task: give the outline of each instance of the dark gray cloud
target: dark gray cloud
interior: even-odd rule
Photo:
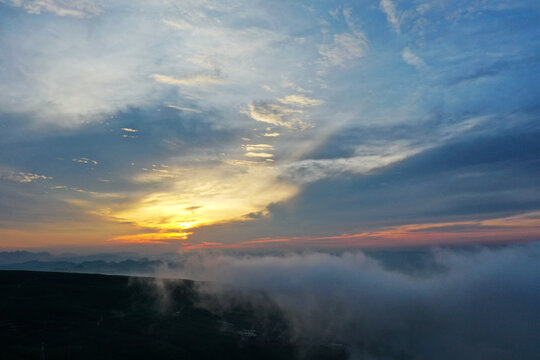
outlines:
[[[302,223],[304,229],[316,229],[314,233],[326,227],[340,228],[345,226],[349,229],[353,224],[366,225],[375,223],[393,225],[418,221],[443,221],[451,219],[464,219],[506,216],[515,212],[540,209],[540,190],[537,180],[540,175],[537,159],[540,155],[539,131],[527,133],[514,133],[493,137],[475,137],[445,145],[422,153],[363,177],[346,177],[339,179],[325,179],[310,185],[290,204],[277,204],[271,208],[274,224],[293,228]]]
[[[319,236],[368,231],[378,226],[392,226],[416,223],[478,220],[508,216],[540,209],[540,188],[537,180],[540,176],[538,159],[540,155],[540,131],[532,124],[528,132],[512,130],[505,134],[491,135],[472,135],[420,153],[402,161],[380,169],[376,169],[365,175],[344,174],[307,184],[300,194],[288,201],[269,206],[271,216],[242,223],[217,225],[199,229],[194,237],[204,239],[212,238],[225,243],[236,242],[240,239],[277,236]],[[330,153],[334,142],[329,142]]]
[[[495,76],[507,71],[511,71],[516,72],[520,70],[519,68],[527,68],[537,66],[540,61],[540,57],[537,53],[537,55],[524,58],[512,59],[501,59],[497,60],[492,63],[477,67],[470,70],[466,73],[459,76],[449,82],[449,85],[458,84],[462,82],[472,81]]]

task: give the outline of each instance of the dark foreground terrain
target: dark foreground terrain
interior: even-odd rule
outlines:
[[[83,274],[23,271],[0,271],[0,359],[65,359],[296,359],[300,358],[319,359],[346,359],[346,349],[333,345],[300,345],[292,342],[287,325],[277,308],[270,303],[262,309],[256,309],[246,304],[216,312],[201,304],[212,300],[202,298],[195,289],[197,284],[190,281],[165,280],[159,281],[149,278]]]

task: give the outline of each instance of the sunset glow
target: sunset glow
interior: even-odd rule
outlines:
[[[538,238],[540,204],[538,95],[540,90],[538,7],[528,2],[480,1],[431,2],[427,1],[310,2],[194,1],[7,1],[0,1],[0,157],[0,248],[162,249],[168,251],[213,248],[374,247],[530,241]]]

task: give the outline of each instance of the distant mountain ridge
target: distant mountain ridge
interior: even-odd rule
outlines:
[[[144,275],[153,275],[161,268],[166,267],[170,269],[178,267],[176,263],[162,260],[150,260],[146,258],[134,260],[130,259],[119,261],[111,261],[97,260],[77,262],[71,261],[55,260],[49,261],[33,260],[14,263],[0,264],[0,270],[24,270],[47,271],[80,272],[85,273],[95,273],[129,275],[135,274]]]
[[[0,253],[0,265],[22,263],[20,262],[39,261],[47,261],[54,258],[54,256],[47,252],[36,252],[22,251],[18,251],[8,252],[4,251]]]
[[[171,253],[155,254],[151,257],[129,252],[117,253],[102,253],[82,255],[81,254],[65,253],[57,255],[45,252],[15,251],[11,252],[0,252],[0,270],[62,271],[66,272],[93,273],[127,275],[159,276],[166,272],[180,272],[193,254],[185,254]],[[362,251],[365,255],[373,259],[389,270],[413,274],[420,274],[424,272],[440,271],[444,270],[437,263],[433,252],[428,249],[411,249],[407,250]],[[250,256],[261,256],[256,253],[249,253]],[[468,251],[474,251],[473,247]],[[275,256],[281,256],[278,252]]]

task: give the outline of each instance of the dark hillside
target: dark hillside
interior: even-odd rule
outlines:
[[[132,278],[123,276],[19,271],[0,271],[0,359],[40,359],[43,343],[45,359],[273,359],[294,359],[300,357],[301,352],[289,340],[287,325],[277,308],[270,305],[261,310],[248,306],[229,309],[218,315],[197,306],[198,296],[191,281],[173,280],[156,281],[150,278]],[[320,347],[309,352],[309,358],[344,358],[343,351],[333,351]]]

